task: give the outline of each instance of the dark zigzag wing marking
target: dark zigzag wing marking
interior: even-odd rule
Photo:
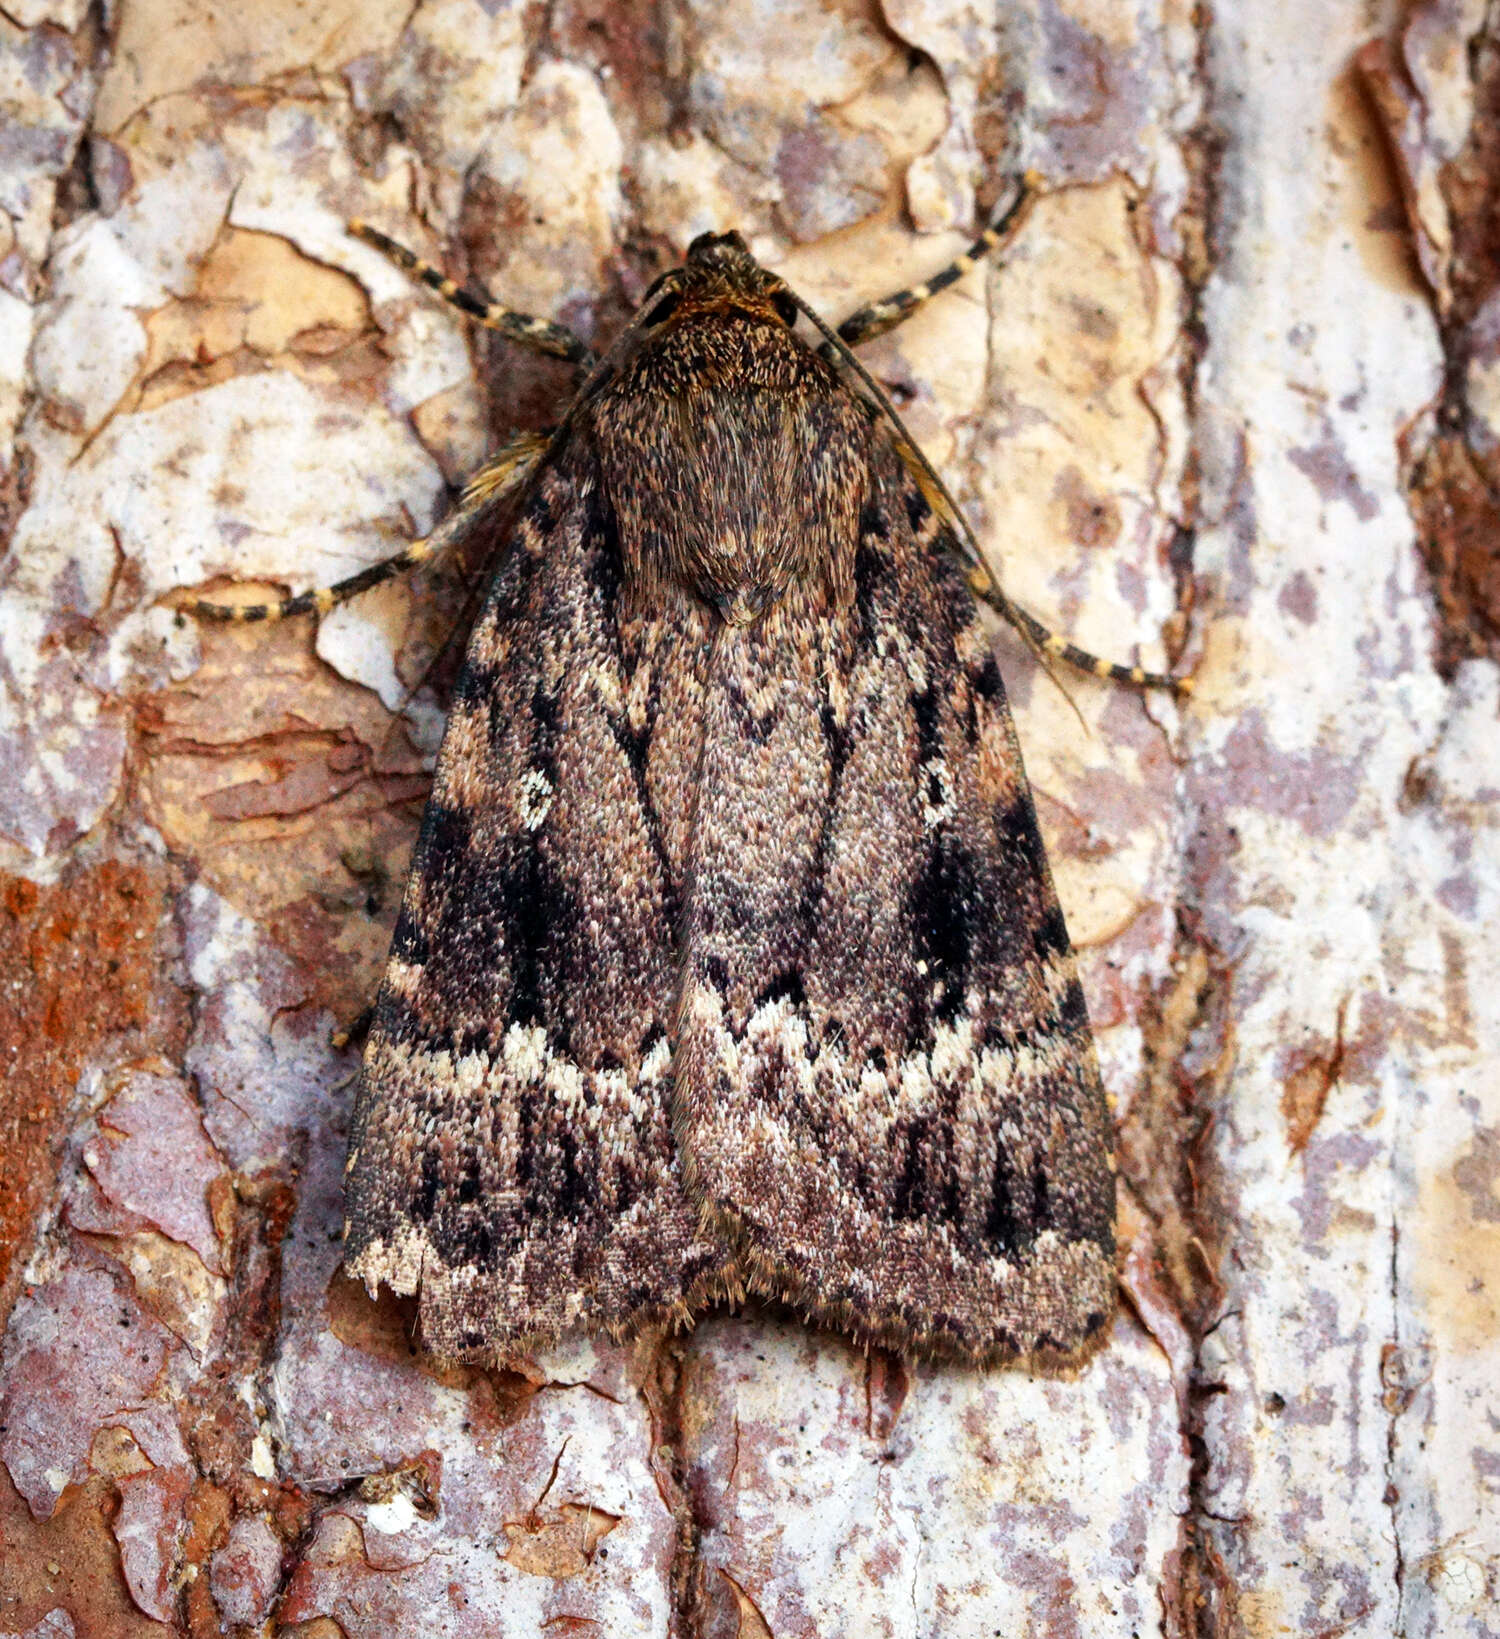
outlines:
[[[366,1054],[350,1149],[346,1262],[355,1274],[408,1293],[420,1285],[423,1332],[430,1348],[449,1357],[491,1358],[510,1341],[553,1334],[576,1319],[613,1330],[659,1314],[678,1314],[698,1289],[711,1288],[720,1259],[682,1195],[669,1119],[671,1009],[677,985],[676,893],[643,777],[662,688],[643,689],[630,725],[630,688],[638,654],[651,650],[670,668],[682,643],[681,614],[636,621],[622,634],[616,544],[586,474],[554,469],[540,478],[490,588],[464,660]]]
[[[937,521],[895,453],[877,448],[849,610],[832,641],[798,615],[723,639],[708,706],[679,1056],[679,1113],[692,1185],[738,1242],[757,1284],[829,1322],[908,1350],[971,1357],[1079,1349],[1102,1325],[1114,1298],[1110,1127],[1081,995],[997,670]],[[752,750],[739,733],[737,701],[766,698],[774,681],[776,709],[762,720],[763,746]],[[796,658],[819,643],[839,659],[806,682]]]

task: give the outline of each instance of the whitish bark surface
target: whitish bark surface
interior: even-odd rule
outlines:
[[[1500,25],[1476,2],[1224,6],[1218,18],[1168,0],[937,0],[380,3],[24,0],[0,15],[0,527],[0,1031],[9,1072],[0,1095],[0,1634],[718,1635],[727,1636],[1500,1635],[1500,673],[1500,324],[1495,271]],[[563,373],[480,339],[342,228],[357,213],[527,309],[605,339],[697,231],[734,226],[830,318],[940,266],[1018,165],[1051,188],[1004,264],[974,274],[866,355],[965,504],[1011,592],[1084,645],[1197,669],[1192,706],[1073,681],[1081,721],[1009,637],[997,638],[1120,1122],[1123,1307],[1107,1348],[1072,1380],[908,1366],[757,1311],[619,1349],[581,1338],[510,1373],[437,1373],[407,1343],[408,1313],[338,1276],[339,1178],[353,1064],[327,1041],[374,989],[442,718],[432,664],[465,599],[455,570],[379,590],[320,622],[229,631],[180,626],[158,600],[179,586],[310,588],[391,553],[499,437],[557,414]]]

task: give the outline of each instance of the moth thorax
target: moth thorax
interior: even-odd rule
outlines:
[[[751,625],[787,596],[802,593],[819,603],[849,579],[868,457],[864,417],[832,371],[784,327],[742,313],[697,316],[672,324],[644,350],[619,393],[605,396],[596,414],[604,486],[617,514],[626,569],[643,592],[671,583],[705,602],[733,627]]]
[[[793,439],[778,438],[763,405],[718,402],[702,417],[680,468],[684,506],[667,535],[672,559],[668,571],[733,627],[750,626],[791,591],[811,588],[823,579],[830,551],[827,527],[838,511],[823,493],[806,448]]]

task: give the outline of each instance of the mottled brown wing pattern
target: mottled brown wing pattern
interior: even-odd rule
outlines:
[[[656,1316],[680,1317],[728,1280],[721,1252],[697,1234],[698,1212],[683,1199],[670,1122],[672,1008],[678,984],[676,933],[682,826],[657,812],[663,782],[701,735],[695,657],[707,656],[702,614],[678,598],[637,616],[622,608],[619,547],[586,463],[569,465],[569,450],[535,482],[473,633],[459,680],[366,1054],[348,1162],[347,1266],[359,1277],[420,1295],[424,1341],[444,1356],[487,1358],[522,1338],[551,1336],[573,1321],[612,1330]]]
[[[756,627],[718,632],[710,665],[678,1031],[677,1118],[691,1186],[740,1253],[753,1285],[844,1331],[916,1352],[970,1358],[1075,1351],[1101,1330],[1114,1302],[1111,1130],[1069,941],[1050,877],[998,670],[939,520],[893,447],[877,435],[854,565],[854,605],[843,610],[801,610],[791,598]]]
[[[1085,1010],[998,672],[948,530],[929,500],[942,486],[830,364],[793,334],[798,306],[734,236],[699,239],[583,389],[540,465],[468,648],[377,1012],[351,1139],[347,1265],[359,1276],[420,1294],[425,1341],[443,1355],[486,1359],[577,1322],[616,1331],[752,1286],[860,1339],[938,1358],[1073,1354],[1100,1334],[1114,1301],[1111,1130]]]

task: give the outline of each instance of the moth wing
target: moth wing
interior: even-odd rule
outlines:
[[[677,665],[651,665],[656,652],[702,653],[701,633],[683,646],[671,611],[621,627],[619,549],[587,470],[570,471],[564,462],[540,475],[490,587],[465,655],[366,1051],[347,1164],[346,1266],[359,1278],[420,1296],[426,1345],[443,1356],[485,1358],[512,1340],[549,1337],[576,1320],[616,1331],[654,1316],[679,1317],[722,1279],[722,1247],[698,1235],[698,1213],[682,1196],[669,1113],[671,1011],[678,983],[676,895],[647,775],[656,742],[695,733],[693,685]]]
[[[690,1184],[740,1251],[753,1286],[841,1330],[921,1354],[977,1359],[1023,1353],[1074,1353],[1105,1325],[1114,1296],[1112,1135],[1084,1004],[998,671],[942,526],[894,449],[876,443],[854,563],[854,606],[840,617],[779,608],[757,627],[720,636],[709,684],[677,1058],[678,1119]]]

